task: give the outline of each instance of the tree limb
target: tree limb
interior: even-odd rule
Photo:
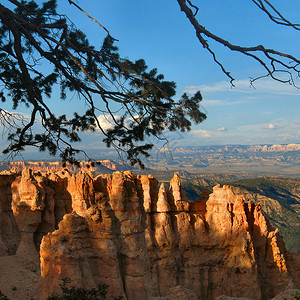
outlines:
[[[269,76],[276,81],[284,83],[288,83],[295,86],[294,76],[298,77],[300,73],[300,60],[291,54],[282,52],[272,49],[266,48],[262,45],[248,47],[231,44],[230,42],[214,34],[199,23],[192,11],[189,7],[188,4],[194,8],[191,1],[183,0],[177,0],[178,3],[181,9],[185,14],[196,31],[196,35],[202,46],[210,52],[214,60],[221,68],[224,74],[229,78],[232,85],[233,85],[234,78],[217,57],[215,52],[211,48],[208,41],[203,37],[205,36],[223,45],[229,49],[243,54],[252,58],[260,64],[266,72],[266,74],[252,80],[252,83],[259,78]],[[266,12],[273,21],[279,24],[290,26],[297,30],[300,29],[298,24],[293,24],[286,19],[266,0],[251,0],[257,5],[265,12]],[[278,14],[282,22],[278,21],[275,17],[271,15],[267,8],[263,4],[263,2],[267,3],[276,14]],[[280,73],[288,73],[290,77],[289,79],[284,79],[280,78]],[[279,64],[285,69],[283,70],[279,69],[275,64]],[[260,58],[258,54],[262,54],[265,58]],[[271,67],[268,66],[269,63]]]

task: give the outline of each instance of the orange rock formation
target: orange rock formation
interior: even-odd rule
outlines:
[[[0,171],[9,171],[13,169],[17,169],[21,170],[25,168],[29,168],[34,171],[47,172],[47,171],[58,172],[66,169],[70,172],[79,172],[80,170],[89,171],[99,171],[109,173],[110,170],[116,171],[117,170],[124,170],[125,166],[107,159],[108,160],[101,160],[97,161],[101,164],[95,164],[92,166],[87,162],[83,162],[85,161],[80,162],[80,167],[70,164],[68,164],[64,167],[60,161],[50,161],[46,162],[42,161],[18,161],[4,162],[0,162]]]
[[[253,299],[270,299],[283,291],[289,284],[299,284],[296,265],[286,250],[277,229],[273,231],[263,214],[259,204],[245,203],[243,196],[235,196],[230,186],[215,186],[212,193],[205,193],[198,202],[188,202],[181,187],[180,179],[176,173],[167,189],[164,183],[160,185],[152,175],[135,176],[130,172],[122,172],[94,177],[89,171],[72,174],[66,171],[41,173],[26,169],[20,174],[9,174],[0,176],[0,255],[16,254],[32,264],[36,261],[37,253],[36,248],[40,250],[41,275],[38,285],[39,299],[44,299],[51,294],[58,291],[62,279],[67,277],[71,279],[71,284],[78,287],[91,288],[100,283],[108,284],[108,296],[122,296],[126,299],[149,299],[163,297],[175,299],[185,294],[187,299],[215,299],[219,296],[223,295]]]

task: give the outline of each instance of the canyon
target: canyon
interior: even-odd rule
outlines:
[[[203,146],[196,146],[174,147],[171,149],[162,149],[159,153],[155,153],[145,161],[147,167],[154,169],[167,170],[179,170],[196,173],[217,173],[240,174],[246,173],[251,174],[276,175],[288,177],[299,178],[300,164],[300,144],[282,144],[278,145],[225,145]]]
[[[175,173],[169,184],[160,183],[151,175],[133,175],[129,170],[95,176],[89,171],[70,172],[64,169],[57,171],[51,170],[44,172],[26,168],[20,170],[5,171],[0,174],[0,258],[4,258],[12,265],[5,267],[15,269],[14,262],[21,263],[37,281],[33,291],[21,299],[29,299],[33,296],[41,300],[58,291],[64,278],[70,278],[70,285],[90,289],[100,283],[108,285],[108,298],[121,297],[128,300],[143,299],[204,299],[211,300],[223,296],[253,299],[282,299],[287,292],[299,288],[300,274],[299,259],[291,255],[286,249],[278,229],[273,229],[262,211],[259,203],[246,202],[244,195],[236,195],[229,185],[216,185],[212,191],[205,190],[197,201],[187,201],[179,175]],[[5,283],[1,278],[0,289],[12,297],[16,282]]]

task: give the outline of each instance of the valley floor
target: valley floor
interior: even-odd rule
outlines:
[[[21,299],[24,300],[29,300],[33,298],[36,293],[35,288],[38,281],[40,275],[39,272],[33,272],[28,269],[17,256],[13,255],[14,256],[4,256],[0,257],[0,288],[1,292],[7,296],[11,300]]]

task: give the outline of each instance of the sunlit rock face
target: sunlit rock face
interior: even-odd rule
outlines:
[[[72,175],[68,171],[40,173],[26,168],[22,173],[10,174],[0,176],[0,211],[1,223],[0,255],[16,254],[28,262],[35,262],[39,251],[41,276],[37,289],[41,300],[54,292],[58,292],[63,278],[70,278],[71,284],[77,287],[91,288],[100,283],[108,284],[108,297],[122,296],[126,299],[157,299],[165,297],[169,299],[215,299],[222,295],[255,299],[269,299],[284,291],[287,286],[297,282],[298,275],[296,265],[287,252],[277,230],[273,231],[263,214],[259,204],[245,203],[243,196],[235,195],[229,186],[215,186],[212,193],[205,192],[198,202],[188,202],[181,186],[180,178],[175,174],[169,185],[161,184],[151,175],[134,176],[131,172],[119,172],[95,177],[89,172],[80,172]]]

